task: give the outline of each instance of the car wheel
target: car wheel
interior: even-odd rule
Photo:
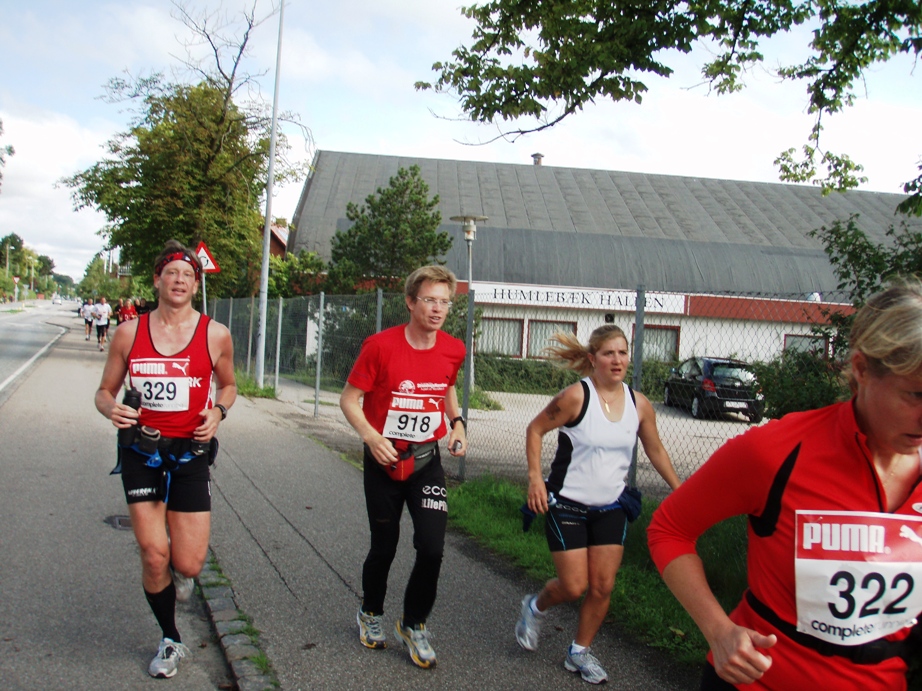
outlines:
[[[692,416],[696,419],[702,419],[704,416],[704,412],[703,405],[701,401],[700,397],[696,396],[692,399],[691,412]]]
[[[753,412],[749,413],[749,420],[752,424],[756,424],[760,423],[763,419],[763,414],[760,412]]]
[[[667,385],[664,390],[664,397],[663,402],[666,407],[674,407],[675,403],[670,393],[670,389]]]

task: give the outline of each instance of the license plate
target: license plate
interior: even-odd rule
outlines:
[[[728,401],[724,404],[726,408],[735,409],[746,409],[748,405],[744,402],[740,401]]]

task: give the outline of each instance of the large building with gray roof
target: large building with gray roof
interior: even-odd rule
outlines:
[[[530,164],[521,165],[318,151],[295,212],[288,250],[310,250],[329,260],[331,239],[335,232],[349,227],[345,209],[349,201],[360,205],[402,168],[418,165],[432,195],[439,194],[443,229],[454,238],[446,263],[463,280],[467,280],[467,251],[460,224],[449,220],[452,215],[485,215],[489,220],[479,225],[473,251],[475,281],[631,290],[641,283],[651,290],[694,293],[763,293],[808,294],[835,290],[837,282],[820,242],[808,233],[859,213],[859,225],[873,240],[883,240],[886,230],[903,219],[894,213],[901,195],[858,191],[825,195],[816,187],[584,169]],[[915,219],[909,225],[922,231],[922,221]]]
[[[554,331],[571,331],[584,341],[591,329],[603,322],[620,324],[633,341],[637,287],[646,288],[644,353],[652,359],[675,360],[695,354],[732,355],[748,359],[769,359],[785,348],[822,348],[810,328],[823,314],[816,302],[834,293],[838,282],[820,242],[810,232],[858,214],[858,224],[875,242],[885,241],[887,230],[905,219],[894,214],[901,195],[857,191],[824,195],[815,187],[583,169],[534,164],[518,165],[319,151],[295,212],[288,251],[312,250],[329,261],[333,234],[348,229],[347,203],[361,204],[400,170],[417,164],[433,195],[438,194],[443,229],[454,239],[445,261],[462,282],[462,292],[468,289],[468,251],[461,224],[450,216],[487,216],[478,226],[473,249],[473,288],[483,315],[477,351],[516,357],[538,357]],[[922,219],[911,219],[907,225],[922,232]]]

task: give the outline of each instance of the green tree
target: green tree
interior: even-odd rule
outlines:
[[[242,63],[252,31],[258,24],[252,13],[243,15],[244,28],[240,39],[227,38],[220,27],[214,28],[214,15],[194,17],[178,6],[180,19],[204,42],[212,47],[215,64],[207,70],[198,63],[185,63],[200,79],[194,84],[165,82],[162,76],[110,80],[106,91],[110,103],[134,102],[136,115],[128,131],[117,134],[106,144],[107,157],[62,182],[72,188],[75,208],[93,207],[105,213],[108,223],[101,232],[109,247],[121,247],[123,260],[133,266],[137,275],[148,275],[155,257],[168,239],[174,238],[194,248],[203,240],[223,270],[208,279],[209,296],[251,294],[258,273],[262,220],[258,204],[265,191],[271,120],[264,103],[243,101],[238,97],[251,78],[242,75]],[[290,148],[282,133],[277,144],[276,178],[283,181],[299,175],[302,166],[289,164],[284,153]]]
[[[106,272],[106,262],[99,253],[88,263],[84,277],[77,286],[77,292],[83,298],[95,299],[100,296],[105,296],[110,302],[120,297],[124,297],[122,284],[116,277]]]
[[[523,2],[519,0],[494,0],[462,9],[463,14],[476,22],[471,44],[457,48],[448,62],[438,62],[432,67],[439,75],[434,84],[419,81],[416,88],[455,93],[463,110],[472,120],[484,122],[510,121],[523,117],[536,118],[537,124],[502,134],[515,136],[548,128],[600,98],[640,103],[648,88],[642,79],[645,73],[668,77],[674,72],[668,63],[699,45],[713,56],[701,69],[704,80],[718,95],[742,90],[744,73],[765,59],[761,51],[766,40],[805,24],[814,27],[803,61],[778,66],[775,71],[779,79],[804,82],[808,96],[807,111],[814,116],[814,124],[800,155],[791,148],[775,160],[784,181],[813,181],[827,190],[854,188],[862,181],[862,167],[847,156],[819,148],[824,119],[854,104],[866,71],[900,53],[918,56],[922,46],[922,4],[913,0],[873,0],[865,3],[842,0],[733,0],[684,2],[679,0],[561,0],[554,2]],[[900,205],[900,211],[922,215],[922,174],[903,188],[910,197]]]
[[[3,252],[2,260],[4,264],[4,273],[11,276],[20,274],[20,267],[24,262],[24,243],[22,238],[15,233],[11,233],[0,240],[0,246]]]
[[[860,227],[860,216],[853,213],[846,222],[838,221],[809,233],[821,241],[838,280],[837,289],[848,291],[854,306],[860,306],[874,293],[878,291],[890,277],[897,275],[922,275],[922,232],[913,231],[904,222],[897,226],[891,225],[885,234],[886,241],[876,245]]]
[[[4,146],[0,146],[0,169],[5,168],[7,158],[15,154],[14,146],[8,145]],[[3,128],[2,119],[0,119],[0,137],[3,133]],[[0,185],[2,185],[2,171],[0,171]]]
[[[821,241],[838,280],[837,288],[847,292],[852,305],[857,308],[864,304],[869,297],[880,290],[890,278],[898,276],[922,276],[922,232],[913,231],[903,221],[897,226],[891,225],[885,234],[886,240],[878,244],[872,241],[860,227],[860,216],[854,213],[845,223],[838,220],[828,226],[824,226],[809,233]],[[831,311],[826,315],[831,326],[822,332],[823,337],[831,339],[834,356],[838,358],[844,357],[848,348],[847,340],[853,315]]]
[[[57,286],[57,291],[64,295],[71,296],[75,294],[76,290],[75,283],[71,276],[54,273],[52,276],[53,280]]]
[[[36,272],[42,276],[52,276],[55,266],[55,261],[46,255],[39,255],[37,259]]]
[[[270,257],[270,267],[268,283],[268,297],[273,298],[283,297],[287,298],[305,295],[310,295],[320,292],[323,281],[324,263],[317,253],[303,250],[299,254],[289,253],[283,258],[275,256]]]
[[[437,209],[439,196],[429,199],[429,187],[421,177],[419,167],[414,165],[408,169],[400,168],[396,176],[390,178],[388,188],[378,188],[376,195],[369,195],[361,207],[349,202],[347,208],[347,218],[354,223],[348,231],[338,231],[331,241],[332,260],[329,266],[327,290],[334,293],[363,292],[380,288],[386,291],[400,291],[407,275],[420,266],[433,262],[444,263],[442,257],[450,249],[452,240],[448,233],[438,231],[442,216]]]

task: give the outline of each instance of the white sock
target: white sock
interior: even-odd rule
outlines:
[[[537,596],[531,599],[531,601],[529,606],[533,614],[538,616],[542,616],[546,613],[538,610],[537,605]]]
[[[570,651],[569,649],[570,654],[578,654],[583,652],[586,648],[586,646],[582,646],[573,641],[570,646]]]

